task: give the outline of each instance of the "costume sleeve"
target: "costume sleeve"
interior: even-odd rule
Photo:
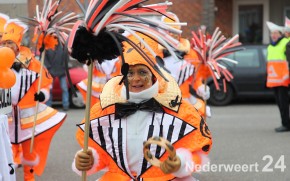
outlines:
[[[50,88],[53,82],[53,78],[52,77],[48,71],[45,67],[43,67],[42,74],[42,78],[40,87],[40,91],[44,92],[45,98],[44,102],[48,100],[50,95]],[[37,73],[40,73],[41,67],[41,63],[34,57],[32,57],[32,59],[29,65],[28,69]],[[38,75],[38,77],[35,81],[32,86],[34,90],[34,92],[33,94],[37,92],[38,90],[38,86],[40,79],[40,75]]]
[[[93,150],[94,159],[94,163],[93,170],[90,170],[89,173],[92,174],[103,169],[107,166],[106,163],[106,154],[99,145],[95,143],[95,141],[90,138],[88,143],[89,147]],[[82,131],[79,127],[76,134],[76,137],[77,141],[82,148],[83,148],[84,144],[84,131]],[[102,110],[98,101],[91,109],[91,114],[90,112],[91,118],[91,120]],[[82,123],[86,122],[84,121],[86,120],[82,120]]]
[[[196,171],[196,168],[201,168],[197,166],[201,166],[209,162],[208,154],[211,148],[212,144],[211,134],[206,123],[194,107],[188,103],[184,101],[180,107],[179,114],[181,114],[181,118],[196,128],[193,132],[188,135],[187,134],[187,138],[179,144],[177,150],[177,154],[181,160],[181,167],[185,167],[179,170],[174,176],[180,177],[184,177],[192,172]],[[187,167],[192,169],[184,169]]]
[[[45,67],[43,67],[42,74],[41,86],[39,87],[42,89],[47,89],[49,92],[49,89],[53,81],[53,79],[51,75]],[[38,73],[40,73],[41,65],[40,61],[39,61],[33,57],[33,58],[28,68],[28,69]],[[34,83],[34,87],[37,91],[38,85],[39,80],[40,82],[40,74],[39,77]]]
[[[91,169],[87,171],[87,175],[91,175],[95,173],[95,171],[99,164],[99,156],[95,149],[90,147],[88,148],[92,150],[93,157],[94,159],[94,163]],[[82,175],[82,171],[78,170],[75,165],[75,160],[76,156],[78,153],[79,152],[83,150],[79,150],[75,155],[72,165],[72,170],[76,173],[81,176]]]

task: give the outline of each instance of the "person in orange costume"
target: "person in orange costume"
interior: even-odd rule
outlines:
[[[209,99],[210,97],[210,88],[206,85],[204,83],[206,79],[207,78],[211,76],[210,72],[208,68],[208,67],[201,65],[198,60],[199,59],[197,53],[191,48],[190,48],[188,53],[184,56],[184,60],[194,65],[195,69],[193,74],[188,80],[184,82],[183,87],[181,88],[184,93],[184,98],[187,98],[195,107],[200,112],[203,117],[208,116],[206,117],[211,117],[211,111],[209,106],[205,104],[205,101]],[[191,87],[194,92],[190,92]]]
[[[0,13],[0,43],[4,32],[4,27],[6,23],[9,18],[9,16],[5,15],[7,14]]]
[[[187,102],[182,100],[180,90],[176,82],[172,76],[162,69],[161,71],[168,81],[164,80],[135,50],[124,49],[125,62],[129,64],[128,79],[129,99],[126,101],[126,89],[123,84],[119,84],[124,76],[117,76],[109,80],[104,87],[100,97],[100,101],[91,108],[89,148],[87,152],[81,151],[77,152],[72,166],[74,171],[80,174],[80,171],[87,171],[88,174],[93,174],[105,168],[109,169],[98,181],[103,181],[120,180],[124,181],[137,180],[152,180],[159,181],[187,179],[192,181],[191,173],[195,170],[185,169],[186,165],[201,164],[208,160],[206,159],[212,144],[211,135],[206,124],[200,115],[192,105]],[[160,168],[152,166],[144,159],[143,152],[143,142],[154,136],[158,136],[166,138],[173,146],[176,150],[177,156],[170,161],[164,161]],[[167,156],[167,153],[164,154],[164,150],[154,146],[149,147],[158,159],[164,160]],[[84,121],[79,126],[76,136],[80,145],[83,146],[84,134]],[[128,106],[132,107],[132,113],[124,110]],[[154,62],[154,57],[147,54]]]
[[[12,111],[11,100],[11,92],[10,88],[7,88],[10,86],[6,86],[0,85],[0,146],[0,180],[10,181],[14,181],[16,180],[15,167],[13,164],[13,158],[10,140],[8,130],[8,119],[7,114],[11,112]],[[4,26],[9,18],[6,14],[4,14],[0,13],[0,43],[1,41],[4,29]],[[0,77],[1,83],[6,82],[11,82],[11,79],[5,75],[1,74],[0,73]],[[0,64],[5,61],[7,61],[7,58],[6,60],[2,59],[0,63]],[[6,68],[10,68],[9,65],[8,67],[4,67]],[[2,64],[1,67],[3,66]]]
[[[24,170],[24,181],[34,181],[34,173],[40,176],[43,172],[46,164],[47,155],[52,137],[62,124],[66,117],[66,113],[61,113],[49,107],[42,103],[48,100],[49,92],[49,87],[52,82],[52,78],[46,69],[44,67],[42,74],[41,88],[38,94],[38,84],[40,80],[39,73],[40,73],[41,65],[39,61],[35,59],[29,48],[20,45],[20,43],[27,27],[25,24],[16,19],[10,19],[6,24],[1,44],[12,49],[17,57],[12,67],[16,75],[16,84],[11,88],[13,112],[10,116],[9,129],[10,139],[12,144],[16,145],[13,150],[16,155],[18,151],[17,146],[21,145],[23,150],[21,160]],[[32,153],[30,153],[30,147],[34,121],[36,101],[40,102],[37,112],[37,116],[33,149]]]
[[[120,74],[120,63],[118,59],[113,59],[115,60],[109,60],[105,61],[101,64],[96,63],[95,65],[94,63],[93,74],[92,90],[91,103],[91,107],[99,100],[99,96],[106,82],[111,78]],[[87,84],[88,79],[85,79],[77,84],[77,87],[83,97],[85,103],[86,102]],[[84,65],[84,68],[87,72],[87,67],[88,66]]]
[[[159,47],[162,52],[163,50],[165,67],[171,72],[171,74],[175,79],[179,85],[182,93],[182,97],[191,103],[200,113],[203,117],[206,115],[210,117],[211,115],[209,106],[205,110],[205,104],[204,100],[209,99],[210,95],[210,91],[208,86],[204,85],[200,76],[199,72],[201,71],[199,67],[196,63],[199,59],[195,51],[190,47],[190,43],[187,39],[183,38],[179,35],[175,34],[170,35],[179,41],[179,42],[177,55],[180,61],[175,60],[163,47]],[[179,19],[176,14],[167,11],[166,16],[161,17],[162,21],[166,23],[180,23]],[[181,30],[181,26],[171,26],[174,28]],[[194,92],[194,95],[191,91],[191,88]]]

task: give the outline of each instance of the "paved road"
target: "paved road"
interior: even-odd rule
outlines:
[[[290,132],[282,133],[275,133],[274,128],[280,125],[280,120],[276,105],[269,103],[263,104],[236,104],[225,107],[212,107],[213,118],[207,120],[208,124],[213,136],[213,147],[210,154],[211,164],[204,167],[205,172],[193,175],[201,181],[290,181]],[[52,143],[49,155],[47,166],[44,174],[40,178],[36,178],[37,181],[75,181],[82,180],[76,174],[71,171],[71,163],[75,153],[80,148],[75,140],[76,125],[84,115],[84,110],[72,109],[68,111],[68,118],[55,137]],[[17,169],[17,177],[19,181],[23,180],[22,169]],[[97,179],[100,174],[88,177],[89,181]]]

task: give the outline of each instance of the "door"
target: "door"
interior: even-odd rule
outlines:
[[[262,44],[263,32],[263,5],[240,5],[238,9],[239,13],[238,15],[239,21],[239,30],[240,42],[244,44]]]
[[[269,42],[269,32],[268,30],[265,22],[270,20],[269,19],[269,0],[233,0],[233,35],[238,34],[239,34],[240,38],[240,41],[245,44],[268,44]]]

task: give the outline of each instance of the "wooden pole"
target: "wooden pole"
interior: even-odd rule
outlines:
[[[92,84],[92,80],[93,68],[94,64],[95,63],[91,62],[88,69],[88,76],[87,87],[86,102],[85,119],[84,139],[84,144],[83,151],[86,152],[87,152],[88,148],[89,130],[90,124],[90,114],[91,100]],[[86,171],[82,171],[82,181],[86,181]]]
[[[208,100],[204,99],[204,105],[205,103],[204,108],[204,121],[206,122],[207,117],[206,112],[207,101]],[[207,79],[205,78],[204,80],[205,92],[207,91]]]
[[[32,134],[30,148],[30,153],[32,153],[34,145],[35,130],[37,117],[39,105],[39,101],[36,101],[35,111],[33,125]],[[40,92],[40,90],[42,79],[42,75],[44,63],[45,53],[45,49],[41,54],[41,62],[40,75],[38,85],[37,94],[41,93]]]

